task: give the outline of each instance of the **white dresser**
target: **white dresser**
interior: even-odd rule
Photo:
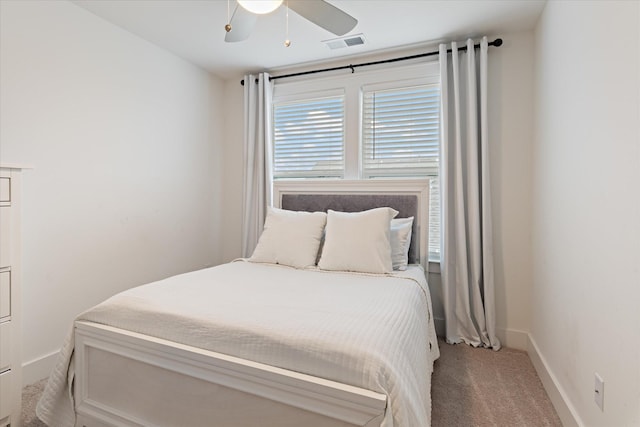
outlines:
[[[20,234],[20,187],[21,169],[0,165],[0,427],[10,426],[19,427],[21,423],[21,391],[22,387],[21,368],[21,298],[21,282],[20,265],[21,257]]]

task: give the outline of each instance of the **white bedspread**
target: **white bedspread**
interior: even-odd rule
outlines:
[[[423,270],[419,266],[391,275],[371,275],[302,270],[267,264],[235,262],[169,278],[120,293],[82,314],[77,319],[109,325],[372,390],[387,395],[389,403],[383,423],[385,427],[410,427],[430,425],[431,400],[430,381],[434,361],[439,355],[428,290]],[[61,351],[59,359],[37,408],[37,415],[52,427],[74,426],[73,391],[73,334],[70,334]]]

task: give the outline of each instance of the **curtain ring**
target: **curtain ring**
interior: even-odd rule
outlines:
[[[351,63],[349,66],[350,70],[351,68],[351,73],[353,74],[355,72],[354,67]]]

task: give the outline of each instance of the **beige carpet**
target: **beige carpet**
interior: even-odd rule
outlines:
[[[436,363],[432,383],[432,427],[481,427],[485,426],[508,427],[526,427],[561,426],[561,422],[556,414],[526,353],[509,349],[503,349],[497,352],[491,350],[477,349],[464,345],[451,346],[440,342],[441,357]],[[35,417],[35,406],[45,384],[44,380],[23,389],[23,427],[41,427],[46,425]]]
[[[35,414],[35,408],[38,400],[43,391],[46,381],[46,379],[31,385],[24,387],[22,393],[22,423],[23,427],[46,427],[46,425],[37,418]]]
[[[449,345],[440,341],[441,358],[436,362],[432,382],[432,427],[453,426],[460,427],[509,426],[528,427],[563,426],[552,405],[528,356],[525,352],[504,348],[499,351],[472,348],[466,345]]]

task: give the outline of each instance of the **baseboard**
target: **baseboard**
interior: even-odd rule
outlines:
[[[528,339],[528,347],[527,351],[534,367],[564,427],[584,427],[584,423],[571,403],[567,395],[550,368],[531,335],[527,333]]]
[[[49,354],[27,362],[23,363],[22,368],[22,374],[23,386],[30,385],[49,376],[56,362],[59,351],[56,351]]]

